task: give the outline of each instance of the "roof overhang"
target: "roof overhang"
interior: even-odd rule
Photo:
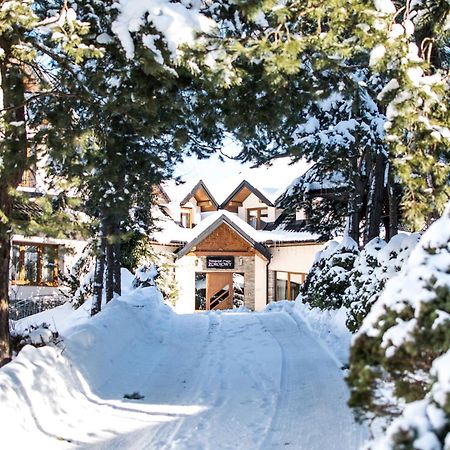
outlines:
[[[210,234],[220,226],[220,225],[225,224],[228,226],[247,242],[259,253],[270,261],[271,255],[267,247],[260,243],[256,241],[228,218],[227,216],[221,215],[207,228],[203,231],[191,241],[184,246],[178,253],[177,251],[177,257],[180,258],[186,255],[193,250],[193,248],[201,242]]]
[[[226,209],[234,204],[241,205],[246,198],[252,193],[257,197],[264,203],[269,206],[273,207],[274,205],[272,201],[267,198],[264,194],[248,182],[249,181],[243,180],[233,191],[222,203],[219,208],[222,209]]]
[[[205,211],[216,211],[218,208],[218,204],[213,196],[202,180],[200,180],[185,197],[181,200],[180,205],[182,206],[189,202],[191,198],[195,198],[198,204],[202,209],[205,208]]]

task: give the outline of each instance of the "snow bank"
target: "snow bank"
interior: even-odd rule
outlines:
[[[127,357],[127,349],[142,342],[150,349],[165,340],[169,333],[173,312],[170,307],[164,304],[160,292],[154,287],[137,289],[108,303],[96,317],[89,318],[84,309],[74,310],[67,305],[57,308],[58,312],[42,313],[43,318],[48,319],[48,314],[54,314],[55,322],[64,341],[60,345],[37,348],[26,346],[12,362],[0,370],[0,422],[8,434],[2,440],[3,448],[28,448],[73,448],[74,444],[94,443],[121,432],[130,432],[140,426],[144,406],[134,407],[132,401],[124,407],[123,395],[136,392],[135,380],[129,378],[129,374],[123,372],[123,359]],[[112,373],[119,381],[120,392],[113,392],[107,385]],[[127,414],[117,414],[117,410],[127,411]],[[77,441],[81,435],[84,439],[82,443]]]
[[[314,337],[335,362],[339,367],[346,366],[348,362],[350,345],[352,335],[346,326],[347,309],[343,308],[332,310],[323,310],[319,308],[312,308],[307,304],[304,303],[301,295],[299,295],[295,302],[289,301],[284,301],[272,302],[267,306],[265,311],[283,311],[293,316],[295,319],[300,320],[306,325]]]
[[[310,308],[307,304],[303,303],[301,295],[296,300],[293,309],[294,314],[298,315],[307,325],[313,335],[341,366],[347,365],[349,357],[351,338],[352,335],[346,326],[347,312],[347,308],[342,308],[334,310],[322,310],[319,308]]]

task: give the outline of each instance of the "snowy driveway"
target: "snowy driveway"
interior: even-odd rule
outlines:
[[[9,432],[4,441],[6,450],[20,448],[49,449],[134,449],[251,450],[255,449],[356,450],[365,436],[364,429],[356,425],[346,404],[347,390],[339,364],[312,335],[310,329],[289,305],[276,304],[271,311],[260,313],[211,313],[177,315],[157,300],[159,294],[146,287],[121,300],[114,300],[97,317],[74,319],[88,312],[71,310],[67,305],[46,314],[46,319],[55,321],[64,336],[63,349],[25,347],[16,359],[0,371],[0,421]],[[62,318],[74,324],[64,330]],[[133,394],[140,399],[124,399]]]
[[[346,403],[347,391],[340,371],[336,364],[314,339],[303,322],[295,316],[282,312],[265,313],[217,313],[174,316],[165,345],[151,349],[140,346],[131,347],[123,360],[122,378],[112,378],[98,389],[98,395],[108,397],[122,395],[127,386],[143,395],[145,399],[134,402],[161,406],[161,411],[167,411],[167,417],[142,424],[141,429],[85,447],[99,449],[260,449],[348,450],[357,449],[362,440],[362,432],[355,424]]]

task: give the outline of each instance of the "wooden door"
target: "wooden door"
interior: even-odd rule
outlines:
[[[233,305],[233,272],[208,272],[206,278],[206,310],[232,309]]]

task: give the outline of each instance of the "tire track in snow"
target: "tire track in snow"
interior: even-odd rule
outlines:
[[[342,450],[357,449],[363,438],[346,403],[347,389],[334,362],[315,340],[307,329],[299,326],[293,318],[286,313],[273,312],[260,314],[258,318],[278,343],[282,354],[282,365],[278,400],[265,438],[259,447],[261,450],[285,448],[293,448],[300,450],[321,450],[325,449]]]

